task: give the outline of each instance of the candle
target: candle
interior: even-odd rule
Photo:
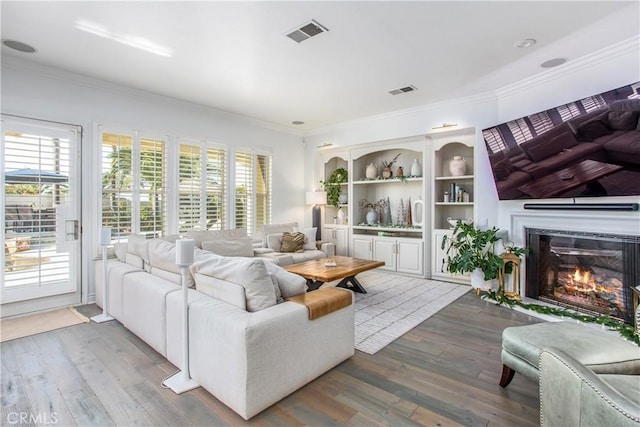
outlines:
[[[194,251],[195,245],[193,239],[181,239],[176,241],[176,265],[181,266],[187,266],[193,264],[194,260]]]

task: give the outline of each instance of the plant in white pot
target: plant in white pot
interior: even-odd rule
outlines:
[[[495,252],[495,243],[500,239],[497,235],[499,230],[495,227],[485,230],[476,229],[472,223],[467,223],[459,220],[453,230],[451,236],[444,236],[441,245],[441,249],[445,250],[445,258],[442,265],[449,273],[471,273],[471,286],[477,289],[490,289],[493,281],[498,278],[499,272],[504,262]]]

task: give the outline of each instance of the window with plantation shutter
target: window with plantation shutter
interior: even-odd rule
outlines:
[[[124,241],[132,233],[158,237],[166,234],[166,143],[162,140],[138,136],[136,132],[129,134],[102,132],[101,172],[102,188],[101,206],[102,210],[102,227],[112,228],[113,241]]]
[[[560,115],[563,122],[564,122],[570,119],[578,116],[582,114],[579,108],[574,101],[571,103],[567,104],[557,107],[557,110]]]
[[[248,234],[255,234],[262,229],[263,225],[271,222],[271,210],[272,196],[271,192],[272,180],[272,159],[270,155],[258,153],[251,151],[237,151],[235,155],[235,228],[246,228]]]
[[[491,153],[495,153],[506,149],[506,145],[497,127],[483,130],[483,137],[488,148]]]
[[[271,156],[257,154],[256,173],[257,178],[256,183],[256,232],[261,232],[263,225],[271,223]]]
[[[166,220],[166,166],[165,141],[147,138],[140,138],[140,164],[139,171],[140,204],[139,229],[140,233],[150,235],[154,237],[159,237],[163,235],[166,228],[165,224]]]
[[[183,233],[190,229],[224,229],[225,225],[226,151],[220,148],[210,147],[207,143],[189,144],[179,144],[179,232]]]
[[[522,118],[508,122],[507,124],[512,134],[514,139],[518,145],[532,138],[531,132],[526,122],[523,118]]]
[[[580,100],[580,102],[584,108],[586,112],[589,112],[605,107],[606,103],[604,99],[601,95],[591,96]]]
[[[546,111],[538,113],[529,116],[529,119],[532,124],[533,128],[534,128],[535,136],[540,135],[550,130],[554,127],[553,123],[551,119]]]
[[[252,152],[235,152],[235,207],[234,211],[235,223],[235,228],[246,228],[249,235],[254,232],[252,220],[255,211],[253,198],[254,194],[253,177],[253,171],[254,167],[253,156]]]

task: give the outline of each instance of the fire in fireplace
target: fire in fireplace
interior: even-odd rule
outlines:
[[[624,236],[537,229],[527,229],[527,246],[531,249],[528,256],[525,281],[527,297],[594,314],[605,314],[629,323],[633,323],[632,287],[640,283],[640,236]]]

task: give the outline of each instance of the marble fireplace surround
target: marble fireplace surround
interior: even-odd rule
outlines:
[[[566,211],[514,210],[509,213],[510,226],[509,233],[509,240],[513,241],[516,246],[524,247],[526,240],[526,229],[529,228],[594,233],[613,234],[627,236],[640,236],[640,212],[577,211]],[[526,295],[526,259],[524,259],[521,270],[522,296]],[[540,304],[540,301],[527,298],[523,298],[523,302]]]

